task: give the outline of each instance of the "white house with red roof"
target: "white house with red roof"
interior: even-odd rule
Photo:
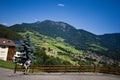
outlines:
[[[3,60],[8,61],[12,61],[13,59],[13,57],[15,53],[16,48],[16,44],[11,40],[3,38],[0,38],[0,59]]]

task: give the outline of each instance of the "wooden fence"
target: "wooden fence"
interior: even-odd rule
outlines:
[[[82,66],[83,65],[79,66],[75,66],[69,65],[70,66],[66,65],[68,66],[63,65],[59,66],[61,65],[43,65],[39,66],[31,66],[30,72],[32,73],[37,72],[49,72],[47,73],[54,72],[66,72],[64,73],[69,72],[96,72],[105,73],[120,74],[120,67],[119,69],[117,68],[118,69],[114,68],[101,67],[91,66],[84,66],[86,65]],[[17,71],[24,71],[23,67],[21,66],[16,65],[14,71],[15,74],[16,72]]]

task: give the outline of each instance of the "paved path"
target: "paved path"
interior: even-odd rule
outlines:
[[[0,80],[120,80],[120,75],[105,74],[99,73],[38,73],[40,74],[36,73],[27,75],[23,75],[23,73],[22,72],[18,72],[15,74],[13,74],[13,70],[6,69],[0,68]]]

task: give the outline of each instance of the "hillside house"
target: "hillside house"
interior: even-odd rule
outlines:
[[[14,54],[16,49],[16,44],[11,40],[3,38],[0,38],[0,59],[6,61],[12,61],[13,59]]]

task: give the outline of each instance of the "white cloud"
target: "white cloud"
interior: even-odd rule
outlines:
[[[57,6],[64,7],[66,5],[62,4],[57,4]]]

